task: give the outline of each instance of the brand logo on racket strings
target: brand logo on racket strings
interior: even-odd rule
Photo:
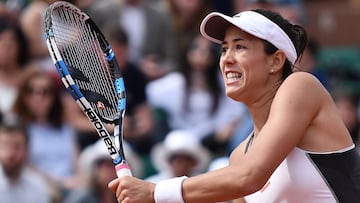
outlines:
[[[61,5],[60,7],[66,8],[64,9],[71,10],[74,14],[78,15],[79,18],[83,20],[87,18],[87,16],[78,9],[73,6],[65,4]]]
[[[87,115],[90,119],[90,120],[94,125],[99,133],[101,138],[103,138],[104,141],[110,154],[113,155],[117,153],[117,151],[110,138],[109,139],[109,135],[102,123],[101,123],[95,113],[90,109],[86,109],[84,110]]]

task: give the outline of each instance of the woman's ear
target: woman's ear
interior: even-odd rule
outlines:
[[[286,56],[284,52],[280,50],[277,50],[273,55],[272,53],[270,68],[269,72],[271,73],[269,74],[273,74],[277,72],[282,69],[284,65],[286,60]]]

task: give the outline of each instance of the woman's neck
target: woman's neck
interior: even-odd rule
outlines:
[[[252,118],[254,127],[255,134],[263,127],[267,120],[269,115],[271,106],[276,92],[268,92],[264,95],[262,95],[262,97],[254,102],[247,104],[249,112]]]
[[[265,86],[269,88],[263,88],[262,91],[254,91],[255,94],[253,99],[249,102],[244,102],[247,106],[250,114],[253,120],[254,126],[255,134],[262,128],[268,119],[272,103],[279,88],[281,84],[281,82],[275,82],[267,85]]]

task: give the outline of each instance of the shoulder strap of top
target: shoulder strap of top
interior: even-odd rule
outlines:
[[[255,133],[254,135],[254,131],[252,131],[250,136],[251,136],[248,141],[246,145],[246,147],[244,153],[245,154],[246,154],[249,148],[252,144],[254,139]]]

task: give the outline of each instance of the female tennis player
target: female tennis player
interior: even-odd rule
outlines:
[[[291,24],[276,13],[264,10],[243,11],[232,17],[217,13],[210,13],[203,19],[200,29],[203,36],[213,42],[221,44],[220,66],[225,83],[227,96],[246,105],[252,117],[254,124],[254,132],[231,153],[229,166],[191,178],[179,177],[163,181],[155,185],[132,177],[121,177],[109,183],[109,188],[116,193],[118,201],[122,203],[193,203],[216,202],[237,199],[233,202],[262,203],[327,203],[342,202],[351,203],[360,202],[360,159],[350,136],[339,115],[330,95],[316,78],[305,72],[293,72],[294,65],[301,56],[307,42],[307,34],[301,26]]]

